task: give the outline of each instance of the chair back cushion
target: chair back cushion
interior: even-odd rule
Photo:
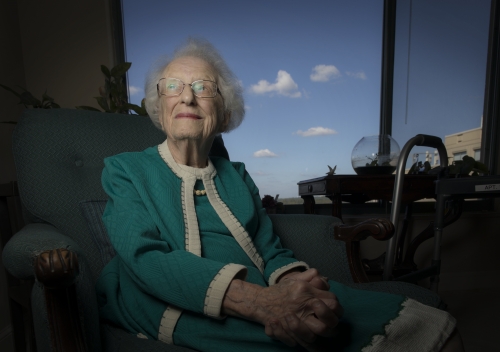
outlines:
[[[98,248],[89,234],[88,227],[79,209],[79,203],[84,200],[95,199],[108,199],[101,185],[101,174],[104,166],[103,159],[119,153],[131,151],[140,151],[163,142],[166,138],[163,132],[155,128],[148,117],[122,114],[113,114],[73,109],[26,109],[20,119],[13,133],[13,151],[21,200],[28,213],[28,222],[43,222],[50,223],[79,244],[86,254],[95,280],[102,269]],[[223,145],[216,148],[227,153]]]
[[[277,215],[270,215],[273,225],[274,232],[280,239],[283,246],[291,250],[297,259],[304,261],[309,264],[310,267],[318,269],[322,275],[341,283],[349,284],[353,282],[349,267],[347,255],[344,242],[335,240],[334,235],[334,226],[343,224],[341,220],[335,217],[323,215],[295,214],[293,215],[275,214]]]

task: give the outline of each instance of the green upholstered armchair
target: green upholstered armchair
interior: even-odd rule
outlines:
[[[164,141],[164,134],[153,126],[147,117],[64,109],[44,110],[25,110],[14,132],[13,147],[18,179],[19,192],[27,225],[12,237],[3,250],[3,265],[12,276],[24,280],[35,280],[30,295],[37,351],[189,351],[184,348],[167,345],[161,342],[142,339],[119,328],[99,319],[94,285],[102,269],[114,254],[100,219],[107,197],[101,186],[101,173],[105,157],[127,151],[139,151]],[[273,225],[284,246],[293,250],[297,258],[307,262],[330,278],[359,288],[403,294],[432,306],[440,306],[440,298],[430,291],[408,283],[385,282],[373,283],[356,283],[351,274],[357,264],[349,263],[345,243],[334,238],[334,229],[341,224],[339,219],[329,216],[307,215],[272,215]],[[368,234],[385,236],[383,227],[375,221],[356,228],[337,227],[337,237],[346,240],[349,245]],[[221,138],[214,145],[212,153],[228,157]]]

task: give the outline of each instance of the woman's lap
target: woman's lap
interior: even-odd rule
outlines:
[[[176,326],[174,333],[174,344],[193,348],[202,351],[232,352],[233,351],[293,351],[293,349],[278,341],[276,341],[265,335],[263,325],[238,318],[231,317],[221,320],[216,320],[205,316],[184,311]]]
[[[251,351],[289,351],[294,349],[270,338],[265,334],[263,326],[257,323],[247,321],[239,318],[229,317],[223,320],[216,320],[197,314],[185,311],[177,323],[174,334],[174,344],[181,345],[204,351],[236,351],[240,350]],[[405,297],[389,294],[352,289],[336,282],[330,281],[330,290],[336,294],[340,303],[344,308],[344,315],[338,327],[338,335],[331,341],[333,350],[358,351],[364,346],[370,343],[373,336],[379,334],[384,334],[385,325],[397,316],[401,308],[401,303],[405,301]]]

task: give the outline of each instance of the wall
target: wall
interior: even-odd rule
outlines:
[[[103,84],[104,79],[100,69],[100,65],[112,66],[114,62],[108,2],[100,0],[74,2],[61,0],[55,1],[40,1],[18,0],[19,8],[19,20],[22,43],[26,84],[28,90],[38,97],[46,91],[52,97],[63,107],[72,108],[78,105],[96,105],[93,96],[98,95],[98,87]]]
[[[1,0],[2,8],[1,14],[2,18],[0,37],[4,50],[0,58],[0,82],[11,87],[18,85],[25,88],[38,98],[45,92],[55,100],[61,107],[72,108],[79,105],[88,105],[98,107],[93,97],[98,95],[98,88],[103,85],[104,79],[99,65],[113,66],[115,62],[115,52],[112,34],[113,30],[110,18],[110,1],[94,0],[75,2],[61,0],[53,1],[46,0],[40,1],[18,0],[17,3],[6,0]],[[15,179],[10,153],[10,136],[13,126],[0,125],[1,141],[1,163],[0,184]],[[19,99],[2,89],[0,93],[0,103],[3,108],[0,117],[1,121],[17,120],[22,108],[16,105]]]
[[[17,85],[26,86],[23,62],[23,58],[21,40],[21,35],[19,27],[19,20],[16,2],[5,0],[0,0],[0,46],[3,50],[0,54],[0,83],[11,87]],[[0,183],[4,183],[15,179],[15,174],[12,156],[10,150],[11,141],[10,136],[15,125],[11,124],[0,124]],[[0,111],[0,121],[15,121],[22,110],[21,106],[17,105],[18,99],[12,94],[1,88],[0,89],[0,105],[2,108]]]
[[[446,136],[445,137],[445,141],[444,143],[448,153],[448,156],[452,158],[449,161],[453,160],[453,156],[455,153],[466,152],[467,156],[474,157],[475,150],[481,149],[481,143],[482,127]]]
[[[111,0],[87,0],[83,1],[45,0],[34,1],[26,0],[0,0],[0,83],[11,87],[20,86],[25,88],[40,100],[45,90],[61,107],[72,108],[78,105],[88,105],[98,107],[93,97],[98,95],[98,87],[103,85],[104,79],[100,69],[101,63],[111,68],[118,61],[113,34],[115,29],[110,10],[117,1]],[[0,123],[0,185],[16,179],[11,149],[11,135],[15,125]],[[7,351],[11,342],[8,334],[10,327],[4,268],[0,265],[0,351]],[[0,87],[0,121],[16,121],[24,108],[18,104],[18,98]]]
[[[25,87],[25,81],[20,30],[19,29],[19,21],[16,1],[0,0],[0,46],[3,50],[0,54],[0,83],[9,86],[20,85]],[[5,183],[15,178],[14,164],[10,150],[11,140],[11,134],[15,125],[11,124],[0,124],[0,183]],[[0,261],[0,351],[6,351],[12,345],[11,334],[10,315],[7,298],[6,281],[4,269]],[[17,105],[18,99],[8,92],[0,88],[0,105],[2,108],[0,111],[0,121],[9,121],[16,120],[22,110],[21,106]]]

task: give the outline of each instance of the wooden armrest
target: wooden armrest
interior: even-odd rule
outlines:
[[[334,227],[334,238],[345,242],[348,262],[349,266],[354,282],[370,282],[364,270],[359,253],[360,246],[360,242],[370,236],[378,240],[386,240],[391,238],[394,234],[394,226],[388,219],[370,219],[353,226],[342,225]]]
[[[68,287],[73,284],[79,272],[78,259],[76,253],[66,249],[62,248],[58,249],[48,250],[41,253],[36,257],[35,264],[35,275],[38,281],[46,287],[50,289],[60,289]]]
[[[51,350],[59,352],[67,351],[84,352],[88,351],[84,340],[78,307],[75,283],[79,270],[78,259],[76,253],[64,248],[43,251],[35,258],[35,275],[39,283],[43,285],[48,322],[51,340]]]
[[[380,218],[378,219],[370,219],[353,226],[341,225],[334,227],[334,235],[335,239],[345,241],[343,242],[362,241],[370,236],[378,240],[389,240],[394,234],[394,225],[387,219]]]

